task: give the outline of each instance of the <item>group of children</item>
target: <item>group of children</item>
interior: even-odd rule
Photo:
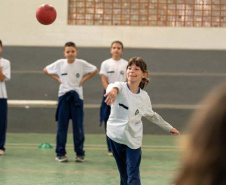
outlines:
[[[168,123],[162,119],[162,117],[152,110],[151,102],[147,93],[142,89],[149,83],[147,66],[143,59],[139,57],[130,58],[129,62],[121,58],[123,51],[123,44],[119,41],[114,41],[111,45],[110,51],[112,55],[110,59],[103,61],[101,65],[100,72],[104,93],[100,111],[100,122],[105,124],[106,138],[108,149],[108,155],[114,156],[120,173],[121,185],[140,185],[139,169],[141,158],[141,151],[143,132],[143,128],[141,119],[143,116],[167,131],[167,132],[178,136],[180,133]],[[69,120],[72,119],[73,129],[74,150],[76,154],[75,162],[82,162],[85,160],[84,141],[83,116],[83,93],[82,84],[98,72],[97,67],[81,59],[76,58],[78,53],[76,46],[73,42],[66,42],[64,49],[64,53],[65,59],[58,60],[44,68],[44,72],[51,77],[57,80],[60,85],[58,95],[58,104],[56,114],[56,121],[58,121],[56,141],[56,160],[63,163],[69,160],[66,156],[66,149],[67,135]],[[0,57],[0,86],[0,114],[4,114],[4,116],[0,115],[0,137],[0,151],[4,154],[5,135],[6,131],[7,99],[6,93],[1,93],[5,91],[5,85],[4,81],[10,79],[10,62]]]

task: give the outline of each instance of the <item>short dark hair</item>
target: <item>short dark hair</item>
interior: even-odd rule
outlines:
[[[2,48],[2,41],[0,39],[0,45]]]
[[[117,40],[118,41],[113,41],[111,45],[111,49],[113,45],[113,44],[117,43],[121,45],[123,51],[124,47],[122,42]]]
[[[67,42],[65,45],[65,47],[74,47],[76,50],[77,48],[76,46],[75,43],[71,42]]]

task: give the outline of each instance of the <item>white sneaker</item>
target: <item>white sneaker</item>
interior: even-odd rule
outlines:
[[[55,159],[56,161],[61,162],[67,162],[68,160],[69,159],[65,156],[57,156]]]
[[[0,156],[5,154],[5,151],[4,150],[0,150]]]
[[[84,162],[85,159],[84,156],[77,156],[75,162]]]
[[[112,152],[108,152],[108,156],[113,156],[113,153]]]

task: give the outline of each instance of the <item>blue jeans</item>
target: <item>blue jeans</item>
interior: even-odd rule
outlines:
[[[8,108],[7,103],[7,99],[1,98],[0,99],[0,149],[5,151],[5,147],[4,147],[6,139],[7,123],[7,110]]]
[[[109,139],[111,146],[112,151],[117,164],[118,169],[120,174],[120,185],[140,185],[141,183],[140,178],[140,174],[139,170],[141,159],[141,148],[136,149],[132,149],[125,145],[117,143],[109,138]]]
[[[66,154],[66,150],[67,134],[68,130],[69,120],[72,119],[73,131],[74,151],[75,151],[77,156],[83,156],[85,155],[85,151],[83,150],[85,137],[84,138],[83,119],[84,115],[83,108],[83,100],[77,98],[76,101],[76,105],[72,94],[76,92],[71,92],[73,93],[67,93],[67,94],[60,97],[59,98],[59,103],[57,111],[58,116],[57,114],[58,123],[57,132],[56,143],[57,141],[56,150],[56,154],[57,156],[61,156]]]

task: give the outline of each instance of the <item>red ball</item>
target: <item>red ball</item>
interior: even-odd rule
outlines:
[[[46,25],[52,24],[55,20],[57,15],[56,11],[54,7],[48,4],[45,4],[41,5],[41,6],[37,8],[36,15],[37,20],[41,23],[41,24]]]

